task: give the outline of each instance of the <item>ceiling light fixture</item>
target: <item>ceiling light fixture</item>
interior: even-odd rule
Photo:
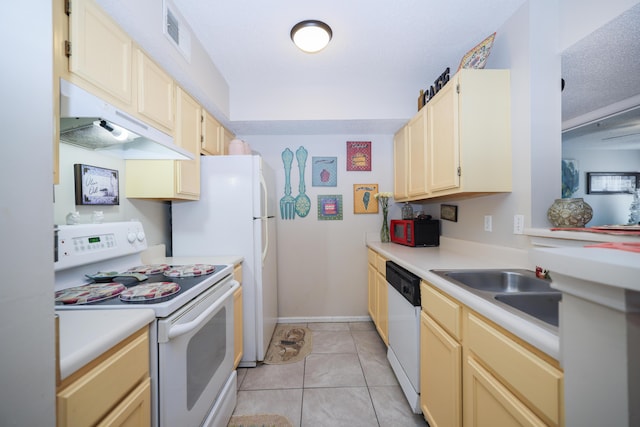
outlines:
[[[291,38],[295,45],[303,51],[309,53],[315,53],[320,51],[327,46],[332,37],[332,30],[326,23],[316,20],[306,20],[301,22],[300,22],[293,27],[290,34]]]

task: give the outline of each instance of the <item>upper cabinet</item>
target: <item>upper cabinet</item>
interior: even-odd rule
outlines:
[[[204,155],[223,155],[228,153],[228,144],[235,136],[218,122],[212,115],[205,111],[203,119],[201,153]]]
[[[408,189],[406,197],[395,197],[397,201],[463,197],[490,193],[511,191],[511,175],[510,78],[508,70],[485,70],[463,69],[458,72],[410,121],[405,127],[409,134],[408,139],[409,152],[404,171],[395,170],[396,181],[403,172],[408,178]],[[394,149],[400,147],[394,142]]]
[[[176,144],[194,154],[194,160],[127,160],[125,168],[126,173],[125,192],[127,198],[176,199],[198,200],[200,192],[200,146],[202,127],[202,109],[195,99],[178,86],[176,86],[175,96],[176,100],[176,124],[174,137]]]
[[[111,102],[117,101],[121,105],[130,107],[133,103],[133,90],[132,86],[133,66],[133,43],[129,36],[93,1],[79,0],[73,2],[69,15],[69,41],[67,53],[69,57],[69,71],[83,79],[93,87],[87,88]]]
[[[173,130],[175,117],[174,107],[175,103],[174,98],[175,85],[173,79],[156,64],[141,50],[137,49],[136,51],[138,75],[137,95],[137,112],[157,127],[165,132],[170,134]]]

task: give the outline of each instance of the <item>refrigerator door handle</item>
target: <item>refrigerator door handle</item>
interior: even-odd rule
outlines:
[[[260,185],[262,189],[263,200],[263,204],[261,208],[261,218],[266,218],[268,210],[268,191],[266,183],[264,176],[260,173]],[[269,232],[268,227],[265,220],[264,228],[265,232],[265,239],[261,257],[262,266],[264,267],[264,265],[268,250],[269,246]]]

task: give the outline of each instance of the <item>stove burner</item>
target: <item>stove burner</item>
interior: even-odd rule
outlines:
[[[90,284],[66,289],[55,292],[55,302],[67,305],[73,305],[88,304],[109,299],[122,293],[126,288],[122,283],[110,283]]]
[[[167,264],[150,264],[148,265],[142,265],[134,267],[129,269],[128,272],[139,273],[149,275],[157,274],[169,269],[171,267]]]
[[[120,293],[120,299],[125,302],[136,303],[162,302],[181,290],[179,284],[172,282],[154,282],[156,283],[151,283],[134,286]]]
[[[207,264],[192,264],[186,265],[173,266],[169,269],[163,272],[164,276],[177,278],[180,277],[190,277],[206,275],[210,274],[215,271],[215,266]]]

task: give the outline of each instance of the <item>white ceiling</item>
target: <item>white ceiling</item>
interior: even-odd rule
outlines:
[[[428,87],[449,66],[454,73],[464,54],[497,29],[523,4],[525,0],[487,0],[483,1],[451,0],[438,2],[431,0],[325,0],[321,1],[285,0],[270,2],[258,0],[211,1],[195,0],[173,0],[176,6],[227,81],[230,89],[230,121],[237,134],[308,132],[333,133],[340,131],[393,132],[417,111],[418,90]],[[290,30],[298,21],[316,19],[326,22],[333,29],[333,39],[326,49],[316,54],[305,54],[298,50],[290,40]]]

